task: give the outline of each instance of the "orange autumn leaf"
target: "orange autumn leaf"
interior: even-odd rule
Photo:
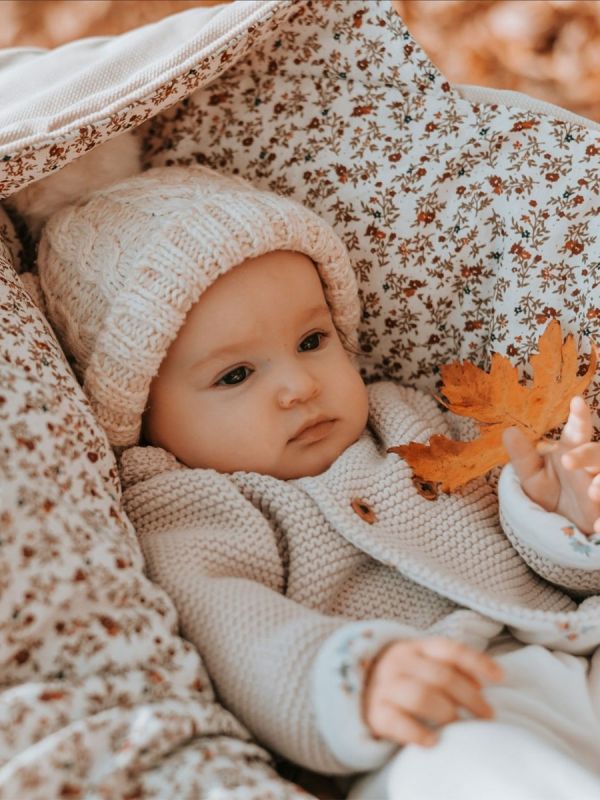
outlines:
[[[475,419],[479,427],[479,437],[469,442],[455,441],[441,435],[433,435],[427,444],[413,442],[388,449],[404,458],[411,467],[417,482],[437,484],[443,492],[452,492],[472,479],[509,460],[502,444],[502,432],[512,425],[520,428],[531,441],[536,441],[567,420],[571,397],[583,393],[592,379],[597,363],[597,351],[593,345],[588,367],[584,374],[579,375],[577,353],[573,337],[570,333],[563,342],[560,324],[554,319],[539,339],[538,353],[529,358],[533,376],[530,387],[519,383],[517,368],[497,352],[492,355],[490,371],[486,372],[468,362],[450,364],[441,368],[442,392],[448,402],[436,398],[452,412]]]

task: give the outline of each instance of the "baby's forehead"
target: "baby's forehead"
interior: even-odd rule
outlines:
[[[276,336],[306,325],[317,325],[331,319],[331,313],[317,268],[311,260],[301,254],[273,252],[254,259],[249,259],[215,279],[201,294],[188,313],[178,337],[185,339],[187,344],[197,346],[202,342],[206,344],[233,339],[239,342],[266,336]]]
[[[324,284],[318,267],[307,255],[298,252],[272,251],[253,258],[249,258],[215,278],[205,289],[203,293],[214,302],[236,303],[245,309],[255,307],[259,309],[266,304],[271,311],[273,301],[279,307],[288,308],[292,311],[302,311],[304,306],[315,306],[321,304],[324,308],[328,307]]]

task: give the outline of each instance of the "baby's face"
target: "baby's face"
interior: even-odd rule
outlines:
[[[189,467],[212,468],[222,472],[251,471],[286,479],[319,474],[359,437],[366,425],[368,411],[366,387],[344,349],[332,321],[317,270],[307,255],[279,250],[244,262],[217,280],[193,306],[152,383],[143,427],[148,442],[163,447]]]

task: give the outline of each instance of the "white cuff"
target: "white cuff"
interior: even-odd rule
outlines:
[[[372,620],[347,624],[335,631],[323,644],[317,654],[313,668],[313,701],[317,725],[320,733],[336,759],[356,772],[370,771],[384,764],[398,747],[394,743],[374,738],[362,718],[362,701],[365,673],[369,663],[383,646],[399,639],[413,638],[422,634],[407,626],[392,621]]]
[[[600,569],[600,535],[596,534],[588,537],[566,518],[558,514],[547,511],[530,499],[525,493],[511,464],[507,464],[503,469],[499,480],[498,489],[499,504],[504,523],[511,527],[507,533],[511,534],[520,542],[553,564],[585,571],[594,571]]]

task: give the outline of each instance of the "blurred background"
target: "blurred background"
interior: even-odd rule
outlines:
[[[394,4],[416,39],[451,82],[483,85],[520,91],[567,108],[578,114],[600,121],[600,0],[394,0]],[[26,46],[55,47],[73,39],[89,36],[117,34],[194,6],[216,5],[214,0],[0,0],[0,47]]]

